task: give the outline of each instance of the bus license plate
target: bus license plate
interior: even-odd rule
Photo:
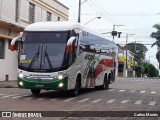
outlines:
[[[34,85],[37,87],[44,87],[44,85],[38,84]]]

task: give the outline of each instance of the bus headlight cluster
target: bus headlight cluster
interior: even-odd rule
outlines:
[[[64,79],[64,76],[62,75],[58,75],[58,79],[60,80]]]
[[[23,82],[21,80],[19,83],[20,86],[23,86]]]
[[[25,76],[21,73],[18,75],[20,76],[18,77],[23,79],[24,77]]]
[[[65,85],[63,83],[58,83],[60,84],[57,86],[62,87]]]

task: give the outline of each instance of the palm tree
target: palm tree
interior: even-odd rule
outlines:
[[[157,45],[158,46],[158,50],[156,56],[157,59],[159,63],[159,70],[160,68],[160,24],[156,24],[152,26],[154,27],[152,28],[156,28],[158,30],[156,32],[152,32],[150,36],[150,37],[155,38],[156,38],[156,42],[153,43],[151,47],[154,47],[152,46]]]
[[[155,46],[153,45],[158,45],[156,46],[160,47],[160,24],[159,24],[152,25],[154,26],[152,27],[157,29],[157,32],[152,32],[150,36],[151,38],[155,38],[156,40],[157,41],[153,43],[151,47]]]

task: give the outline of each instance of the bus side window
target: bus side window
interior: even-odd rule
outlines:
[[[75,61],[77,52],[77,47],[78,43],[77,45],[77,39],[75,39],[72,44],[72,63]]]

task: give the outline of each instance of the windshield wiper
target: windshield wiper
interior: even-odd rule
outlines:
[[[47,46],[46,44],[45,53],[44,62],[45,64],[45,59],[46,57],[50,68],[51,69],[53,69],[49,56],[47,52]]]
[[[37,62],[38,61],[40,48],[40,44],[37,52],[32,59],[30,64],[29,64],[28,68],[31,68],[35,62],[37,58]]]

